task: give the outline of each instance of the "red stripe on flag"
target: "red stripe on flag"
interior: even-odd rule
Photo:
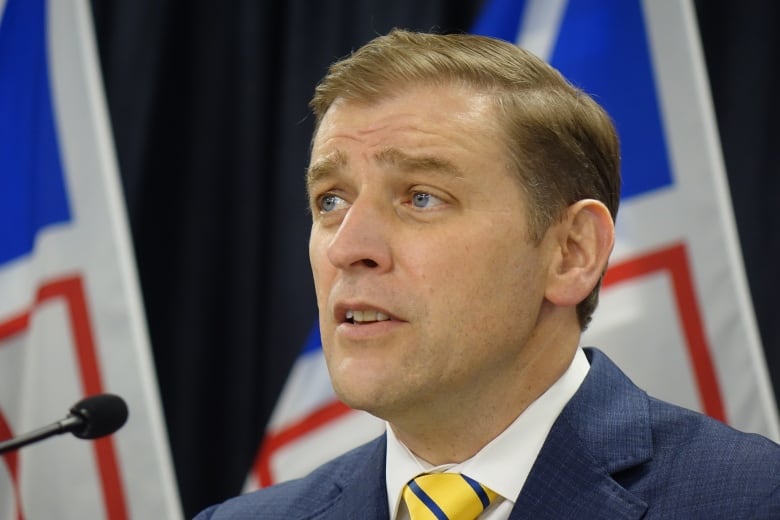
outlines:
[[[276,451],[328,423],[354,410],[339,401],[334,401],[315,410],[300,420],[287,426],[279,431],[268,433],[264,439],[254,466],[259,483],[259,487],[266,487],[275,483],[271,468],[271,458]]]
[[[49,281],[39,286],[34,303],[29,310],[0,324],[0,340],[22,331],[29,326],[30,317],[34,310],[48,300],[63,299],[66,305],[66,310],[71,327],[82,384],[82,390],[85,396],[102,393],[103,389],[90,315],[87,307],[83,282],[81,274]],[[113,437],[105,437],[92,442],[97,461],[103,497],[108,519],[113,520],[125,520],[129,517],[113,440]],[[18,478],[13,470],[11,474],[14,487],[18,486]]]
[[[12,318],[0,324],[0,339],[6,338],[21,332],[27,328],[29,324],[29,313],[27,312],[22,313],[22,314]]]
[[[16,506],[16,520],[24,520],[19,486],[18,465],[18,452],[10,452],[3,455],[3,459],[8,469],[12,489]],[[30,312],[25,312],[11,318],[0,324],[0,340],[7,338],[24,331],[29,325]],[[14,434],[0,409],[0,442],[12,438]]]
[[[14,497],[16,504],[16,520],[24,520],[21,506],[21,502],[18,479],[18,456],[17,452],[10,452],[2,455],[9,472]],[[0,409],[0,441],[6,440],[12,438],[13,434]],[[0,333],[0,338],[3,336]]]
[[[686,341],[687,350],[693,366],[695,379],[705,413],[714,418],[726,422],[725,410],[701,316],[689,265],[685,244],[680,243],[609,267],[604,280],[605,287],[660,271],[666,271],[671,276],[677,310],[680,317]]]

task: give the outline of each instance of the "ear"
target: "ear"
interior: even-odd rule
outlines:
[[[583,199],[568,207],[563,220],[551,228],[553,241],[555,239],[552,261],[549,267],[547,289],[545,295],[548,300],[558,306],[575,306],[587,297],[599,281],[605,269],[614,244],[614,223],[608,209],[603,203],[592,199]]]

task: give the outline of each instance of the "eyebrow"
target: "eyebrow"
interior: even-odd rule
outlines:
[[[342,150],[337,150],[311,164],[307,170],[306,177],[307,190],[313,185],[322,179],[333,175],[338,171],[344,168],[348,162],[347,156]]]
[[[442,157],[430,155],[412,155],[393,147],[381,150],[374,157],[379,163],[392,166],[404,173],[416,171],[422,171],[443,173],[457,177],[463,176],[458,167],[452,162]],[[333,175],[347,165],[348,161],[347,155],[342,150],[338,150],[318,160],[307,169],[306,182],[308,188],[322,179]]]

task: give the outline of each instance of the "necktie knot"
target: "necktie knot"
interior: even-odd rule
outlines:
[[[410,481],[404,489],[403,494],[405,502],[409,511],[411,520],[474,520],[484,511],[497,496],[495,492],[485,486],[465,475],[456,473],[436,473],[421,475]]]

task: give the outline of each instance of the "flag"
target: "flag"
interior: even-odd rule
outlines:
[[[471,31],[512,41],[540,56],[600,103],[613,116],[621,141],[623,184],[615,250],[602,287],[600,304],[581,344],[601,347],[649,394],[709,415],[742,430],[780,439],[776,406],[755,321],[740,252],[693,6],[688,0],[490,0]],[[339,404],[330,388],[318,340],[312,339],[294,368],[274,413],[247,484],[246,491],[308,473],[321,463],[375,436],[380,425]],[[353,419],[355,424],[344,430],[337,445],[319,437],[323,431]],[[307,371],[318,373],[307,384]]]
[[[71,405],[90,395],[113,392],[128,402],[129,420],[116,434],[87,442],[68,435],[57,436],[0,456],[0,520],[15,520],[44,518],[77,519],[181,518],[182,514],[176,489],[151,356],[97,58],[89,3],[85,0],[8,0],[0,3],[0,440],[20,435],[65,418]]]
[[[319,328],[316,324],[310,332],[301,353],[293,366],[271,417],[254,463],[245,481],[244,493],[304,475],[330,459],[376,437],[385,431],[385,423],[368,413],[349,408],[338,399],[332,387],[322,351]]]

